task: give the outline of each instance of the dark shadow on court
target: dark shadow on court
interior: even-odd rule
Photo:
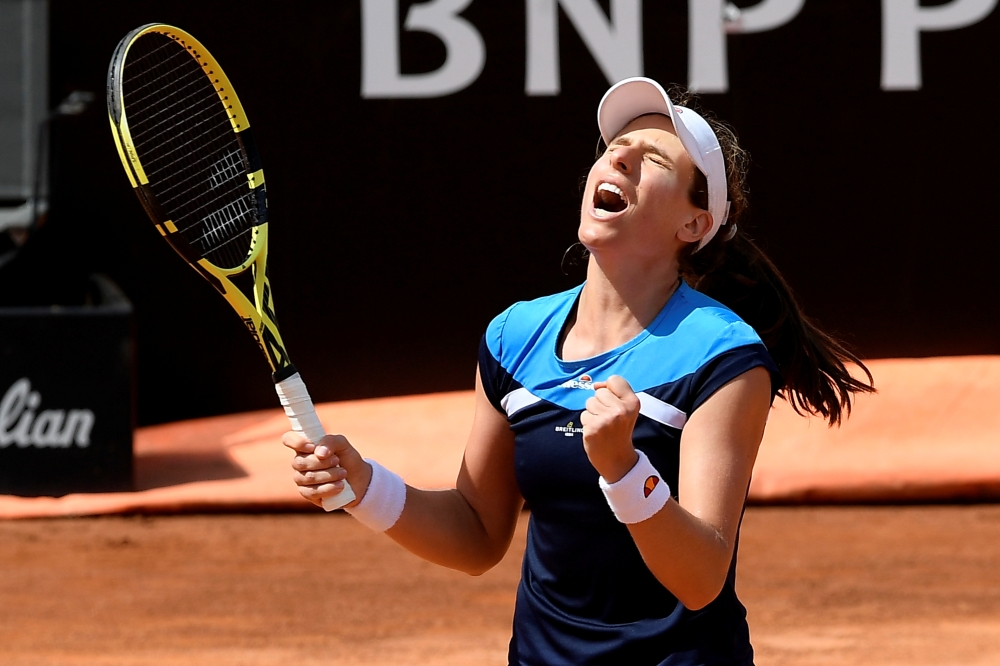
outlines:
[[[229,456],[224,439],[228,436],[275,416],[275,410],[260,411],[170,423],[143,428],[137,433],[134,452],[134,490],[140,491],[202,481],[212,481],[243,478],[250,475]]]
[[[223,449],[215,451],[204,451],[200,452],[186,451],[173,452],[165,451],[148,453],[142,456],[137,456],[134,462],[135,491],[140,491],[201,481],[211,481],[241,478],[249,476],[241,467],[232,461]]]

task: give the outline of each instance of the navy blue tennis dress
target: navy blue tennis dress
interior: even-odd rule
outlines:
[[[686,609],[648,570],[626,526],[614,517],[598,485],[598,473],[589,462],[582,444],[580,415],[593,392],[592,383],[617,374],[628,380],[642,405],[633,436],[634,445],[643,451],[677,495],[680,435],[688,416],[725,383],[757,366],[769,369],[776,387],[780,386],[777,369],[757,334],[731,311],[682,283],[651,325],[632,341],[591,359],[567,362],[557,356],[557,341],[583,287],[510,307],[491,322],[480,346],[479,363],[484,390],[493,405],[507,416],[515,435],[515,478],[531,512],[508,658],[511,665],[538,666],[748,665],[753,660],[745,609],[735,594],[735,553],[724,587],[716,599],[698,612]]]

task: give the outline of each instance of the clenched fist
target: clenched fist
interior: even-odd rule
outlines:
[[[608,483],[616,482],[632,469],[638,459],[632,441],[633,430],[639,413],[640,405],[639,400],[626,380],[619,376],[613,375],[605,381],[594,383],[595,395],[589,398],[581,415],[584,448],[592,465]]]

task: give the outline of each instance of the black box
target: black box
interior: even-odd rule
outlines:
[[[30,496],[45,495],[57,496],[75,492],[125,491],[133,489],[133,337],[132,306],[123,293],[106,277],[92,276],[86,305],[68,306],[0,308],[0,493]]]

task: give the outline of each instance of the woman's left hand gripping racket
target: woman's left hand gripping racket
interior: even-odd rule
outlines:
[[[107,98],[112,130],[123,165],[142,205],[159,232],[182,257],[223,295],[241,318],[269,362],[279,398],[294,428],[315,443],[325,434],[305,386],[287,354],[276,324],[267,270],[268,217],[263,171],[246,115],[230,83],[218,63],[198,41],[184,31],[168,25],[150,24],[129,32],[117,47],[108,70]],[[346,481],[343,492],[324,501],[324,508],[331,511],[354,500],[355,495]],[[233,279],[249,271],[253,302],[236,284]]]

